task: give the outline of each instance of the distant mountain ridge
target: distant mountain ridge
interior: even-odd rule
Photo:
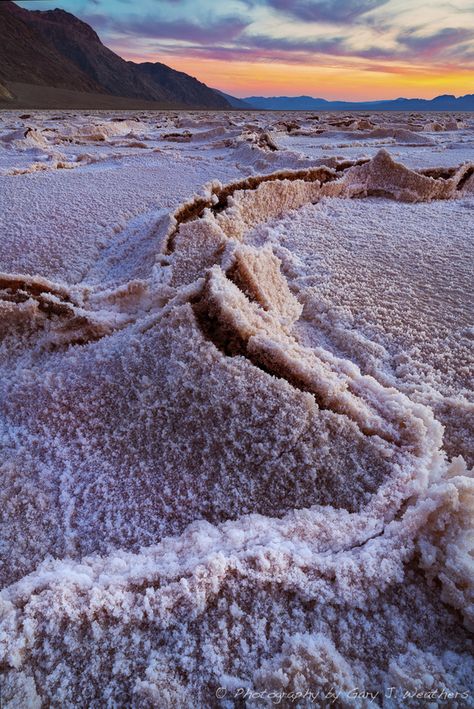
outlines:
[[[285,96],[275,97],[247,97],[242,99],[245,103],[255,109],[274,110],[314,110],[318,111],[331,110],[343,110],[352,111],[356,110],[385,111],[474,111],[474,94],[468,94],[457,98],[453,95],[441,95],[432,99],[406,98],[399,98],[392,100],[359,102],[329,101],[322,98],[315,98],[308,96],[289,97]]]
[[[15,95],[15,86],[22,85],[42,86],[97,96],[98,108],[103,95],[110,104],[110,97],[127,98],[142,102],[153,102],[163,107],[182,107],[212,109],[229,109],[230,105],[225,97],[189,75],[174,70],[164,64],[147,62],[142,64],[126,61],[103,45],[97,33],[87,24],[70,13],[59,9],[44,11],[26,10],[9,1],[0,3],[0,84],[6,91],[0,91],[0,101],[9,101],[8,92]]]

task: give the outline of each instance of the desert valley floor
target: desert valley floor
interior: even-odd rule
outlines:
[[[196,707],[474,707],[474,443],[473,365],[474,121],[473,114],[194,112],[5,112],[0,113],[0,259],[1,621],[2,707]]]

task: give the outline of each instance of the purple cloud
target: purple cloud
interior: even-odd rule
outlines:
[[[303,21],[312,22],[347,23],[351,23],[362,15],[381,6],[386,4],[389,0],[277,0],[266,0],[267,5]]]
[[[467,28],[445,28],[433,34],[425,36],[416,36],[416,29],[412,30],[408,33],[398,35],[398,41],[411,52],[421,56],[430,56],[441,53],[445,50],[470,40],[474,39],[474,31]]]
[[[236,16],[221,17],[216,21],[210,24],[202,25],[191,21],[178,19],[174,20],[166,20],[148,16],[142,17],[115,18],[106,16],[102,14],[94,14],[82,18],[96,29],[108,32],[114,31],[127,36],[136,36],[151,39],[171,39],[198,43],[221,42],[232,41],[238,38],[248,25],[249,21]]]
[[[283,38],[271,38],[264,36],[255,36],[251,37],[242,37],[238,45],[232,44],[227,46],[218,44],[211,45],[199,44],[187,45],[186,47],[157,44],[147,45],[149,50],[164,55],[171,56],[175,55],[182,56],[184,51],[187,57],[198,57],[229,62],[236,61],[243,61],[259,63],[269,63],[280,62],[288,64],[314,64],[318,55],[317,61],[321,62],[321,57],[350,57],[357,56],[365,58],[383,59],[392,58],[393,54],[384,49],[378,48],[369,49],[364,52],[354,50],[344,44],[340,38],[316,40],[305,42]],[[137,55],[143,55],[143,43],[136,47]],[[136,48],[129,44],[127,52]]]

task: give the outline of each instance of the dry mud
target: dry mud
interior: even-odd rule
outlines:
[[[0,181],[6,198],[0,247],[0,297],[2,580],[1,615],[2,706],[11,707],[327,707],[474,706],[474,530],[472,359],[472,290],[474,182],[474,121],[469,115],[213,114],[200,113],[70,114],[3,112],[0,127]]]

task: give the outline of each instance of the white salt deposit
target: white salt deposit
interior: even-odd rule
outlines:
[[[3,200],[0,252],[0,340],[2,565],[1,623],[2,707],[221,707],[312,706],[363,707],[474,706],[474,562],[472,446],[472,288],[474,181],[473,120],[470,116],[223,113],[52,114],[4,112],[0,118],[0,178]]]

